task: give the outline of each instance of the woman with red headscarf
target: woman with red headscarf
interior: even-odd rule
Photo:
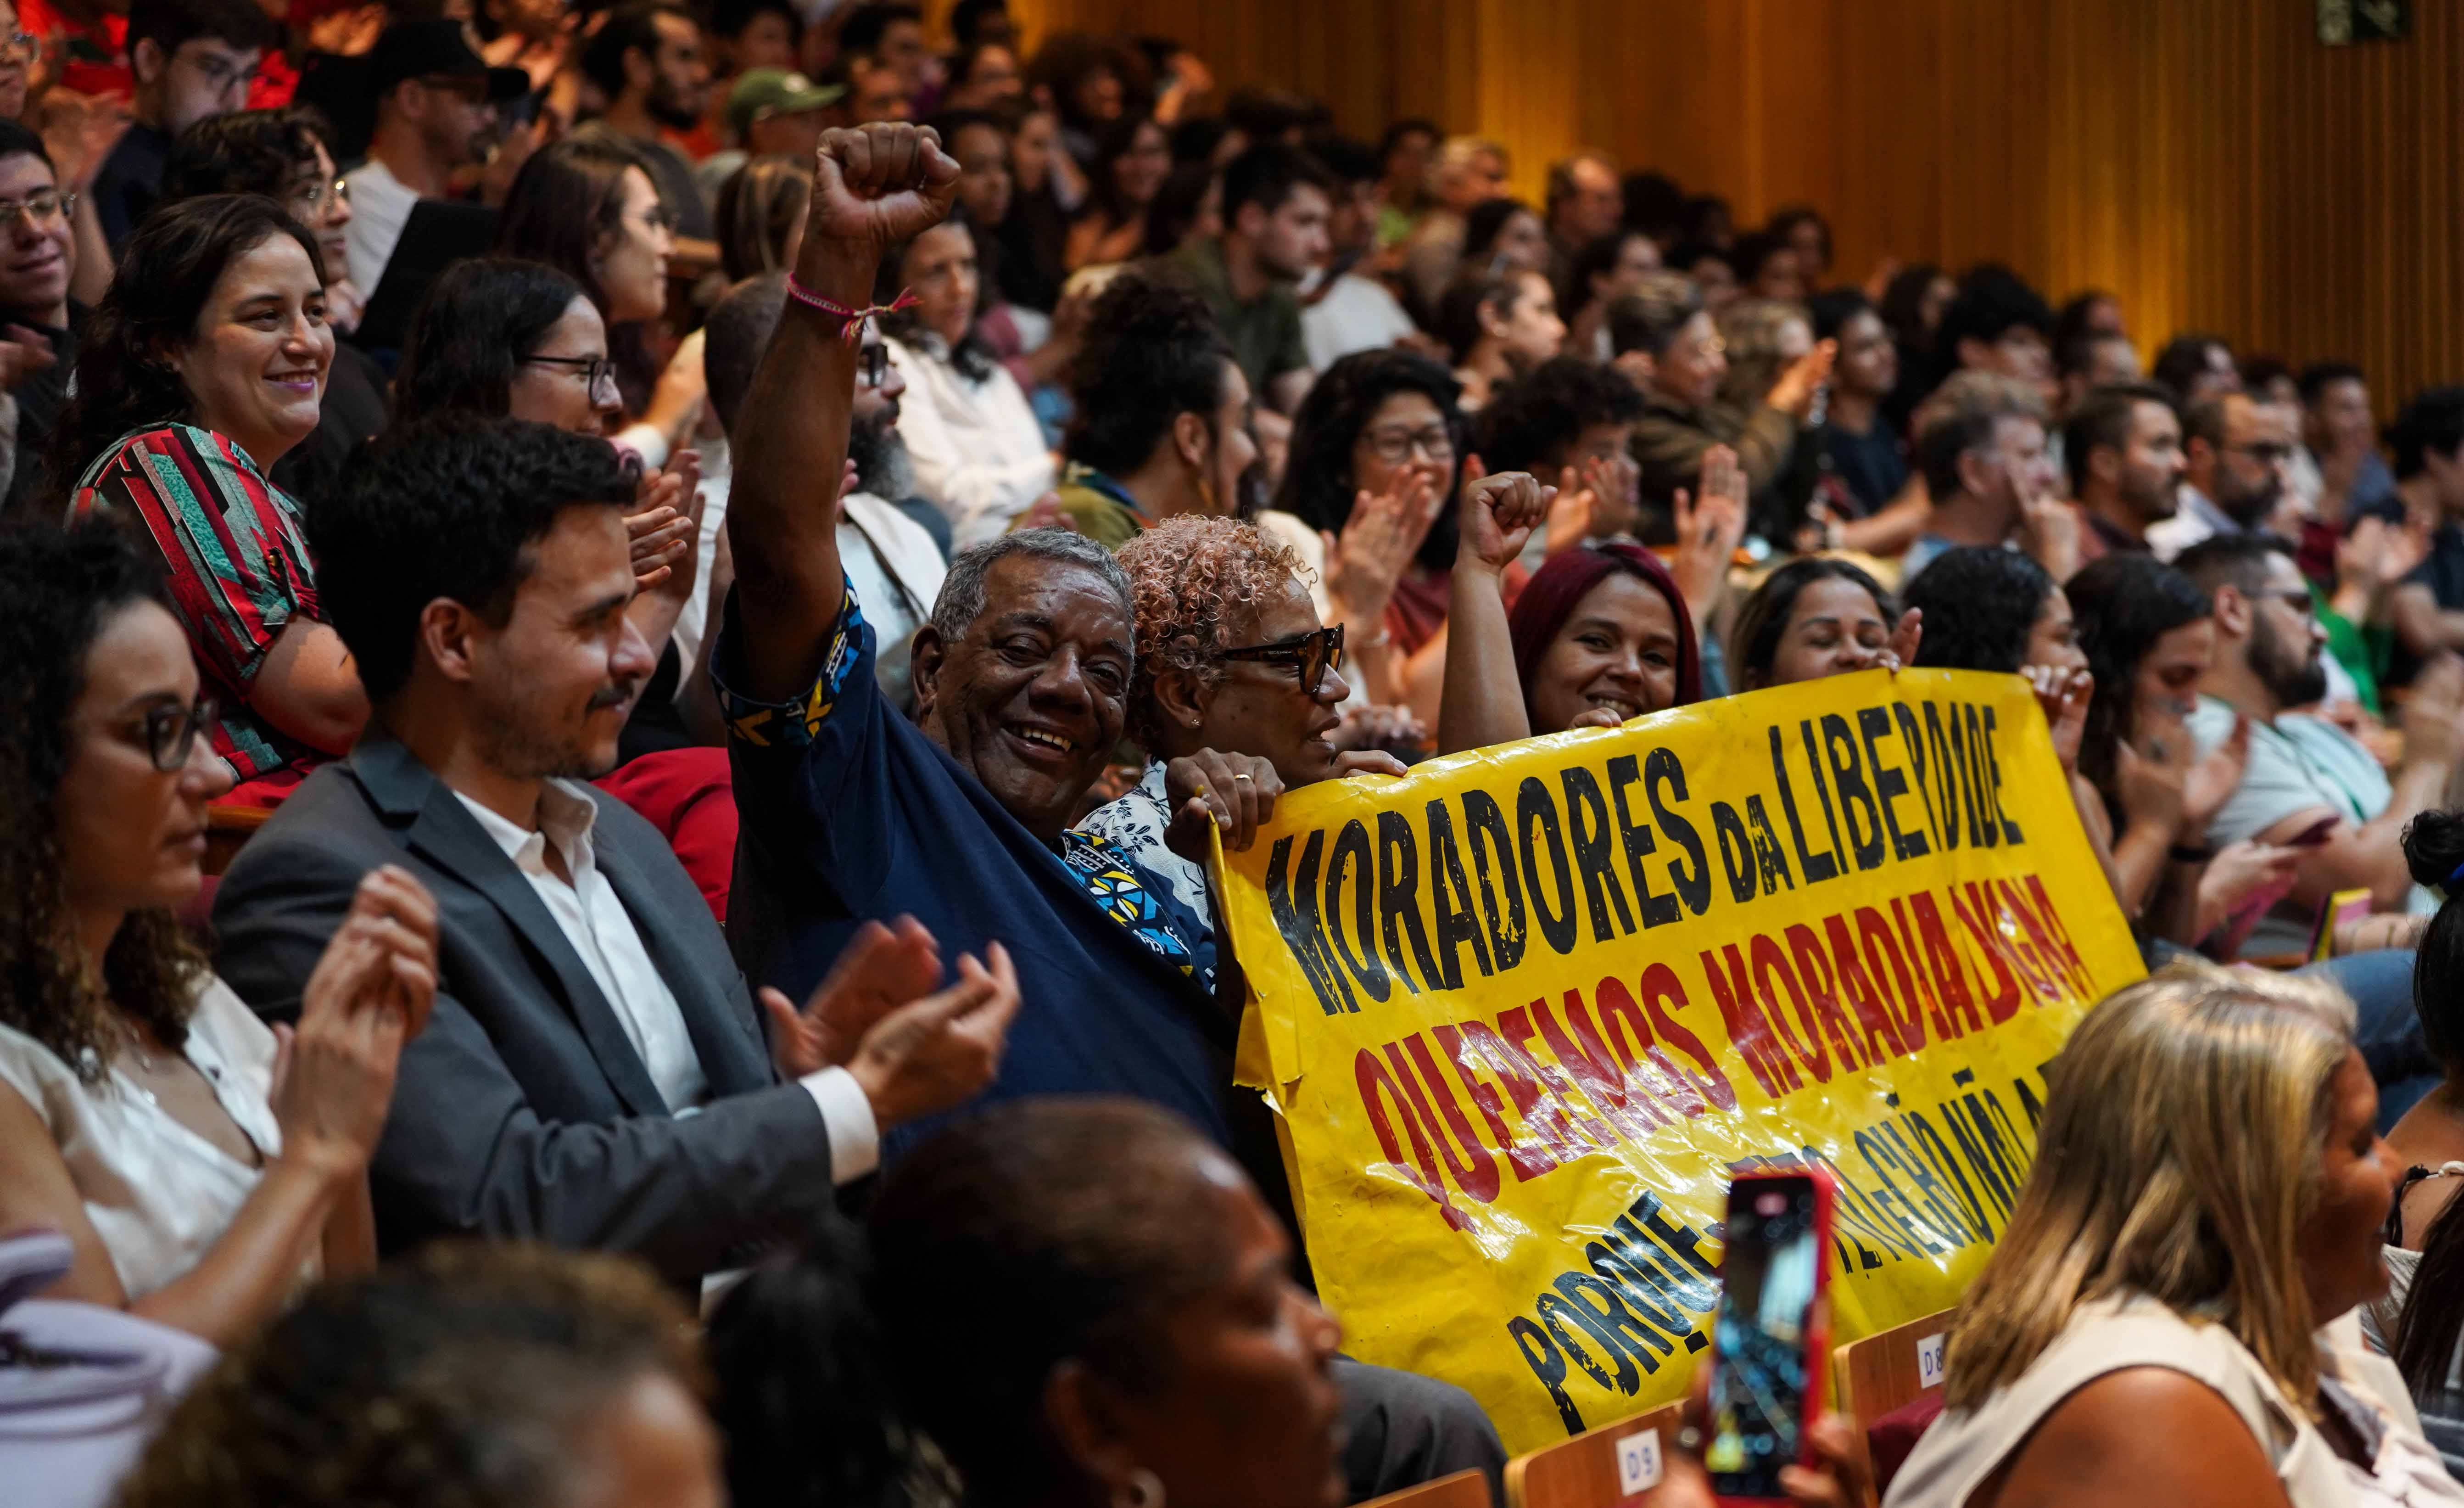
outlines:
[[[1622,540],[1583,545],[1555,554],[1524,587],[1509,614],[1504,603],[1501,573],[1522,546],[1531,525],[1519,512],[1499,508],[1499,495],[1467,487],[1462,510],[1449,654],[1438,732],[1439,752],[1443,754],[1580,727],[1615,727],[1635,717],[1702,700],[1703,672],[1694,615],[1669,568],[1650,549]]]

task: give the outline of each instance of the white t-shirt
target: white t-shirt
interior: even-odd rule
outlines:
[[[1312,366],[1321,371],[1344,356],[1366,350],[1383,348],[1414,331],[1415,325],[1395,298],[1380,282],[1347,273],[1323,299],[1303,306],[1302,321],[1307,350]]]
[[[352,218],[345,230],[352,281],[369,297],[373,297],[419,195],[399,181],[382,162],[373,158],[342,176],[349,188]]]
[[[911,703],[911,642],[914,630],[928,618],[948,569],[935,543],[923,526],[882,499],[863,492],[847,495],[838,535],[841,559],[865,616],[874,629],[876,644],[876,678],[892,704],[904,709]]]
[[[968,378],[945,356],[939,337],[925,332],[908,341],[885,340],[891,361],[908,385],[900,406],[898,432],[914,465],[916,491],[951,520],[954,550],[983,543],[1004,532],[1013,519],[1057,484],[1057,472],[1052,454],[1023,392],[1006,369],[995,363],[981,378]]]

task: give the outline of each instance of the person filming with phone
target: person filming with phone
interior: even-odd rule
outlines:
[[[2263,953],[2300,946],[2321,901],[2341,890],[2367,888],[2373,911],[2426,917],[2436,909],[2433,897],[2411,881],[2399,840],[2410,818],[2440,804],[2464,746],[2464,663],[2448,654],[2424,667],[2402,712],[2403,752],[2391,774],[2355,734],[2313,710],[2328,697],[2324,633],[2289,544],[2267,535],[2236,534],[2212,537],[2182,553],[2175,566],[2212,599],[2216,651],[2198,685],[2199,706],[2187,722],[2203,754],[2232,734],[2237,713],[2250,726],[2248,760],[2239,784],[2210,821],[2203,842],[2211,849],[2251,837],[2272,845],[2306,840],[2286,902],[2250,937],[2245,949]],[[2368,945],[2410,945],[2419,926],[2373,920]]]

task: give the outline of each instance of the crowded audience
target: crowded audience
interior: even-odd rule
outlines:
[[[2111,291],[2035,286],[2018,265],[1883,265],[1852,287],[1817,207],[1764,205],[1569,143],[1544,169],[1460,122],[1355,122],[1260,79],[1230,88],[1177,41],[1021,27],[1001,0],[330,6],[136,0],[125,12],[1,7],[0,430],[0,768],[20,795],[0,830],[0,1233],[37,1232],[41,1297],[207,1345],[111,1471],[127,1504],[299,1501],[1270,1504],[1335,1508],[1470,1468],[1504,1488],[1499,1435],[1457,1380],[1355,1363],[1316,1297],[1269,1103],[1235,1083],[1247,993],[1214,858],[1247,851],[1300,790],[1380,791],[1419,764],[1536,740],[1610,741],[1676,711],[1869,670],[2022,676],[2093,862],[2151,976],[2094,1004],[2060,1051],[2011,1224],[1948,1323],[1946,1409],[1886,1489],[1894,1508],[2172,1493],[2207,1501],[2464,1503],[2431,1440],[2464,1465],[2464,1143],[2453,901],[2464,848],[2464,386],[2388,392],[2343,352],[2141,330]],[[1804,1508],[1875,1508],[1862,1453],[1827,1425],[1786,1491]],[[1670,1438],[1667,1493],[1711,1500],[1694,1444]]]

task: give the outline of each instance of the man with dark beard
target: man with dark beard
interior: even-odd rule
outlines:
[[[2202,754],[2230,737],[2238,715],[2252,723],[2247,765],[2239,785],[2214,817],[2206,838],[2212,849],[2250,837],[2271,845],[2292,841],[2332,817],[2334,824],[2299,863],[2290,903],[2300,917],[2315,915],[2319,901],[2340,890],[2367,887],[2375,910],[2429,912],[2436,901],[2410,880],[2399,839],[2412,816],[2440,803],[2464,743],[2464,664],[2449,654],[2424,669],[2403,711],[2404,753],[2392,778],[2365,744],[2341,726],[2304,710],[2324,697],[2328,680],[2321,654],[2326,637],[2313,611],[2311,593],[2286,541],[2248,532],[2213,537],[2184,552],[2175,566],[2212,597],[2217,650],[2200,685],[2200,707],[2188,722]]]
[[[2291,487],[2292,462],[2300,446],[2298,417],[2290,406],[2263,402],[2236,391],[2192,404],[2184,414],[2184,469],[2176,515],[2148,527],[2146,541],[2161,560],[2172,561],[2191,545],[2215,535],[2266,530]]]
[[[896,427],[904,383],[895,366],[875,355],[886,350],[878,331],[865,330],[849,425],[848,462],[852,483],[839,499],[838,543],[844,567],[877,634],[876,677],[891,702],[904,712],[912,708],[910,652],[913,632],[927,620],[947,571],[948,521],[914,495],[913,469]],[[712,409],[733,441],[744,397],[787,299],[784,272],[748,280],[731,291],[713,311],[705,326],[705,367]],[[703,528],[715,534],[726,513],[730,477],[705,474]],[[727,583],[713,581],[711,603],[723,603]],[[941,525],[936,539],[925,521]]]
[[[615,135],[647,156],[664,207],[674,216],[678,257],[694,263],[715,260],[715,231],[708,203],[702,197],[691,161],[662,136],[664,130],[692,131],[707,113],[709,76],[699,30],[690,11],[672,4],[636,2],[613,10],[583,53],[582,71],[606,100],[604,115],[582,129]]]

